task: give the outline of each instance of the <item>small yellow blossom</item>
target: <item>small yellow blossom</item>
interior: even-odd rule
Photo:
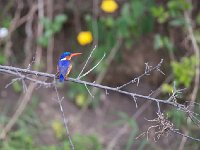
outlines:
[[[91,43],[93,39],[92,34],[90,31],[82,31],[78,34],[77,39],[77,40],[81,46],[82,44],[83,46]]]
[[[101,4],[101,9],[106,12],[109,13],[115,12],[117,10],[118,6],[118,5],[115,0],[103,0]]]
[[[82,108],[82,107],[86,106],[88,102],[87,103],[87,99],[85,95],[83,94],[79,94],[75,97],[75,101],[76,105]]]
[[[64,133],[64,128],[61,122],[57,120],[55,120],[51,123],[53,124],[51,125],[55,133],[56,138],[61,139],[64,135],[65,131]]]

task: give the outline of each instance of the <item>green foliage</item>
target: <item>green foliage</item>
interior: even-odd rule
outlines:
[[[129,137],[125,147],[125,150],[131,150],[131,148],[134,142],[134,140],[139,130],[139,128],[136,121],[135,122],[134,118],[128,116],[126,113],[122,112],[119,112],[117,113],[120,119],[114,122],[114,125],[119,125],[127,123],[130,127],[132,129],[129,135]]]
[[[48,46],[48,43],[51,37],[56,33],[60,31],[63,25],[67,20],[67,16],[63,14],[58,14],[60,15],[57,15],[53,21],[52,21],[47,18],[43,18],[40,20],[44,27],[44,33],[38,40],[38,42],[41,46],[46,47]]]
[[[157,18],[157,21],[162,24],[162,23],[166,22],[169,17],[169,13],[165,10],[163,6],[156,6],[158,7],[154,6],[151,8],[151,12],[154,17]]]
[[[186,119],[184,118],[188,118],[187,117],[184,112],[175,110],[176,109],[173,109],[166,112],[166,113],[170,120],[175,124],[177,128],[181,128],[182,126],[186,124]]]
[[[170,39],[166,36],[162,36],[158,34],[156,34],[154,40],[154,48],[157,50],[163,48],[168,50],[169,51],[174,51],[174,46]]]
[[[121,37],[126,39],[130,39],[136,37],[140,37],[141,35],[149,32],[152,31],[153,27],[153,18],[149,15],[147,15],[149,10],[149,8],[153,3],[153,1],[148,1],[144,0],[144,1],[135,0],[128,3],[126,3],[122,6],[120,16],[116,19],[115,24],[116,33],[118,37]]]
[[[55,120],[51,123],[53,124],[51,125],[53,130],[54,130],[55,135],[57,139],[61,139],[64,138],[65,133],[65,129],[62,122],[60,121],[62,120]]]
[[[200,43],[200,30],[197,29],[194,34],[195,38],[198,43]],[[200,18],[200,17],[199,17]],[[200,23],[200,22],[199,23]],[[200,24],[199,25],[200,25]]]
[[[87,95],[87,91],[85,87],[83,86],[81,86],[77,84],[71,84],[70,82],[69,87],[69,89],[67,93],[67,96],[71,98],[75,103],[77,106],[81,108],[87,106],[88,104]]]
[[[69,97],[75,102],[76,106],[80,107],[81,108],[85,107],[90,106],[93,108],[97,108],[95,107],[99,106],[100,101],[99,97],[100,99],[100,92],[97,92],[95,96],[95,97],[96,98],[91,101],[89,101],[91,96],[89,94],[85,86],[81,86],[77,84],[69,84],[69,89],[67,93],[68,98]]]
[[[0,141],[0,149],[5,150],[71,150],[71,148],[68,141],[64,140],[61,147],[61,144],[56,145],[42,146],[37,146],[32,135],[26,130],[22,129],[21,129],[14,132],[11,132],[9,135],[9,139],[5,141]],[[76,134],[78,135],[74,135],[72,139],[75,146],[77,150],[102,150],[102,146],[99,141],[97,137],[93,135],[84,135]]]
[[[97,137],[94,135],[85,135],[77,134],[73,136],[72,141],[73,139],[73,144],[74,144],[77,150],[102,150],[102,146],[99,141]],[[71,148],[69,144],[69,142],[64,142],[63,150],[71,150]]]
[[[5,17],[1,23],[1,26],[7,28],[9,28],[12,20],[11,16],[6,16],[8,17]]]
[[[180,11],[190,10],[189,9],[191,8],[191,4],[185,0],[169,0],[167,4],[167,6],[169,10],[172,17],[175,17],[179,15],[182,15]]]
[[[168,0],[166,6],[168,7],[164,8],[166,7],[159,5],[161,6],[154,6],[151,8],[151,12],[153,16],[157,19],[158,23],[162,24],[163,23],[170,22],[168,23],[172,26],[181,26],[185,25],[185,20],[183,14],[183,12],[191,8],[191,4],[189,3],[185,0]]]
[[[197,25],[200,25],[200,13],[199,13],[196,18],[196,21]]]
[[[5,150],[19,150],[17,149],[24,150],[36,150],[35,146],[35,142],[33,137],[32,134],[33,128],[34,130],[33,125],[36,127],[37,125],[35,117],[33,111],[34,113],[34,110],[37,105],[37,100],[35,96],[33,96],[33,100],[30,106],[25,110],[26,112],[17,120],[16,125],[17,129],[15,131],[9,132],[7,139],[8,140],[2,141],[0,141],[0,149]]]
[[[189,87],[195,74],[195,67],[199,62],[200,61],[196,62],[196,59],[194,55],[192,56],[183,58],[181,62],[177,62],[175,61],[171,63],[172,69],[177,85],[182,85],[186,87],[186,88]]]
[[[172,93],[173,91],[173,86],[169,84],[165,83],[162,85],[162,91],[166,93]]]
[[[24,129],[19,129],[21,130],[18,130],[14,132],[10,132],[9,136],[9,140],[3,141],[0,142],[0,149],[5,150],[17,150],[19,149],[24,150],[28,149],[30,150],[34,149],[32,148],[34,144],[32,136],[28,133],[28,131]]]
[[[0,64],[5,64],[6,62],[6,56],[2,53],[0,51]]]
[[[13,90],[17,93],[23,92],[21,91],[23,90],[22,87],[21,82],[19,81],[17,81],[12,84]]]
[[[80,93],[76,95],[75,98],[75,104],[80,107],[82,108],[88,105],[87,95],[83,93]]]
[[[39,99],[39,97],[35,95],[34,94],[30,105],[26,108],[25,112],[16,123],[16,127],[15,131],[9,132],[9,133],[6,140],[2,141],[0,141],[0,149],[3,150],[71,150],[71,146],[70,146],[65,133],[66,133],[62,123],[61,122],[56,120],[52,122],[52,127],[54,131],[56,136],[60,141],[60,143],[58,144],[46,146],[41,146],[37,145],[37,141],[40,139],[36,139],[34,135],[36,132],[40,132],[41,129],[39,124],[40,124],[37,120],[38,117],[35,116],[35,110],[38,105]],[[83,135],[77,134],[72,137],[73,143],[78,150],[102,150],[102,146],[97,137],[98,136],[92,135]],[[6,123],[4,122],[9,120],[8,119],[2,116],[0,118],[0,123]]]
[[[146,34],[152,31],[153,29],[153,24],[154,20],[152,16],[149,14],[150,8],[153,4],[153,0],[142,0],[144,1],[136,0],[132,0],[122,5],[119,16],[115,18],[110,16],[110,15],[105,16],[101,16],[99,21],[98,22],[98,32],[104,34],[99,34],[99,43],[98,51],[106,51],[111,50],[117,39],[122,38],[126,40],[124,40],[126,48],[130,48],[131,46],[137,38],[141,37],[141,35]],[[89,14],[85,16],[85,20],[87,23],[89,29],[92,30],[92,18]]]

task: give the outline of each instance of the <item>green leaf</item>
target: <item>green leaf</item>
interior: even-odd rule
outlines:
[[[154,17],[157,18],[158,22],[161,23],[161,24],[166,22],[169,17],[169,13],[166,11],[165,10],[163,7],[164,6],[160,6],[156,7],[155,6],[151,8],[151,12]]]
[[[145,8],[143,1],[132,1],[131,6],[132,10],[132,14],[134,18],[132,19],[137,19],[143,15],[144,13],[144,6]]]
[[[185,86],[185,87],[189,87],[190,86],[194,76],[195,72],[195,67],[198,62],[199,64],[199,60],[197,63],[194,55],[192,56],[183,58],[181,62],[173,61],[171,64],[173,73],[178,84],[181,84]]]
[[[55,22],[61,24],[62,24],[67,21],[67,16],[64,14],[60,14],[55,17]]]
[[[5,64],[7,59],[6,60],[6,56],[0,52],[0,64]]]
[[[14,90],[14,91],[18,93],[22,91],[22,86],[19,81],[17,81],[13,83],[12,86]]]
[[[1,24],[3,26],[1,27],[9,28],[12,20],[12,17],[10,16],[6,17],[5,17]]]
[[[199,26],[200,24],[200,14],[199,12],[196,18],[196,22]]]
[[[165,82],[162,86],[162,91],[166,93],[172,93],[173,91],[173,86],[166,83]]]
[[[154,38],[154,48],[157,50],[164,47],[163,46],[163,44],[164,46],[163,41],[160,35],[158,34],[156,34]]]
[[[182,124],[186,124],[186,119],[185,121],[186,116],[184,112],[179,111],[172,109],[174,110],[171,110],[166,112],[167,116],[171,119],[174,124],[175,122],[176,127],[179,128],[182,126],[184,125]]]
[[[172,26],[177,27],[186,25],[185,19],[183,18],[176,18],[172,20],[168,23]]]
[[[47,37],[43,36],[41,37],[39,37],[37,41],[37,43],[44,47],[47,47],[48,45],[48,43],[49,39]]]
[[[50,20],[49,19],[44,17],[45,18],[41,18],[40,21],[43,25],[46,30],[52,29],[51,28],[51,24],[52,24]]]

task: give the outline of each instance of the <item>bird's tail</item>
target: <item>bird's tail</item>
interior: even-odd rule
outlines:
[[[61,74],[60,73],[59,80],[61,82],[65,81],[64,80],[64,76]]]

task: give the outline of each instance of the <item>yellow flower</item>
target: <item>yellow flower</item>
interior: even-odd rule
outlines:
[[[64,135],[65,131],[64,133],[64,128],[61,122],[57,120],[54,120],[51,125],[55,133],[56,138],[61,139]]]
[[[101,9],[106,12],[109,13],[115,12],[118,7],[118,5],[115,0],[103,0],[101,4]]]
[[[76,105],[82,108],[82,107],[86,106],[88,102],[87,103],[87,99],[85,95],[83,94],[79,94],[75,97],[75,101]]]
[[[83,46],[91,43],[93,39],[92,34],[90,31],[82,31],[78,34],[77,39],[77,40],[81,46],[82,44]]]

